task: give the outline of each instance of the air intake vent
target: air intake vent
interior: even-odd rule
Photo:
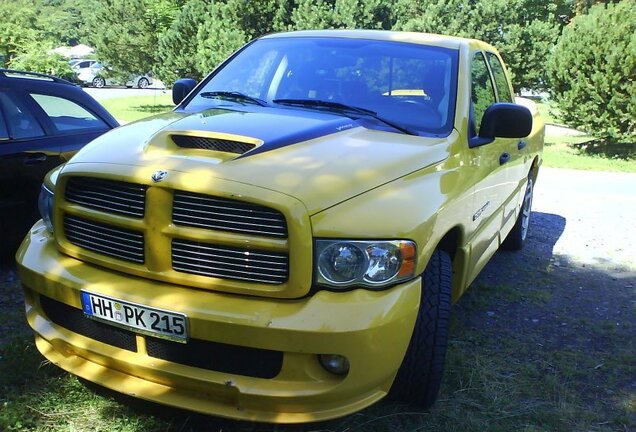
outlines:
[[[172,138],[176,145],[183,148],[211,150],[229,153],[242,154],[247,152],[255,147],[255,145],[247,143],[229,140],[181,135],[172,135]]]
[[[288,277],[288,258],[286,254],[266,251],[260,251],[175,239],[172,243],[172,260],[174,269],[181,272],[228,279],[233,279],[274,284],[280,284],[286,281]]]
[[[143,235],[140,233],[101,223],[96,222],[81,218],[67,215],[64,219],[64,224],[65,234],[70,243],[83,248],[106,255],[120,259],[140,263],[144,263],[144,242]]]
[[[66,188],[65,197],[67,201],[90,208],[106,212],[120,214],[140,218],[144,217],[146,186],[130,183],[86,177],[71,177],[67,183]]]
[[[187,192],[175,191],[173,207],[173,222],[180,225],[257,235],[276,237],[287,237],[287,229],[284,216],[276,210],[267,207],[254,204]]]

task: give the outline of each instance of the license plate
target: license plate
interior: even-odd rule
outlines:
[[[188,338],[187,316],[183,314],[128,302],[84,291],[81,291],[81,299],[83,311],[87,317],[113,325],[156,337],[168,339],[179,342],[186,343]]]

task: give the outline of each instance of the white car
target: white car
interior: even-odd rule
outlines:
[[[79,80],[86,84],[91,85],[97,88],[101,88],[106,86],[117,85],[121,83],[113,78],[109,78],[104,76],[105,67],[100,63],[96,62],[87,68],[79,70],[78,75]],[[146,88],[153,84],[152,78],[147,74],[145,75],[136,75],[130,78],[126,83],[126,87],[134,87],[142,89]]]

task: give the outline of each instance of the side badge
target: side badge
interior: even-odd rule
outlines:
[[[159,170],[155,172],[154,172],[151,177],[152,181],[156,183],[160,182],[165,179],[168,173],[166,172],[168,171]]]

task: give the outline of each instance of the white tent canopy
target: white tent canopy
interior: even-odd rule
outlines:
[[[59,47],[52,50],[53,53],[57,53],[69,58],[82,58],[89,55],[93,54],[95,50],[91,47],[84,44],[80,44],[72,47]]]

